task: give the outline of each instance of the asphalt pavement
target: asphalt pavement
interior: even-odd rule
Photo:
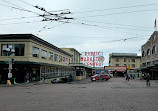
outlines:
[[[128,82],[126,82],[125,78],[111,78],[110,80],[101,82],[91,82],[89,77],[87,79],[73,83],[67,84],[63,83],[55,84],[27,84],[18,85],[11,87],[0,87],[0,111],[11,111],[9,110],[16,111],[157,111],[158,107],[158,82],[155,80],[151,82],[151,87],[146,87],[146,81],[137,79],[131,80]]]

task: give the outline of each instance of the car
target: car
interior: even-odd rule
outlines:
[[[93,76],[91,76],[91,80],[93,81],[97,81],[101,78],[99,77],[102,76],[102,80],[106,80],[106,81],[110,79],[110,78],[108,74],[97,74]]]
[[[109,74],[110,78],[114,77],[113,74]]]
[[[67,78],[61,78],[63,79],[57,78],[53,80],[51,80],[51,82],[52,84],[57,83],[67,83]]]

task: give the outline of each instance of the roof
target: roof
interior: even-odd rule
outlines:
[[[73,56],[72,55],[63,50],[59,48],[44,40],[32,34],[0,34],[0,39],[6,39],[4,40],[9,39],[30,39],[44,45],[51,48],[61,52],[69,56]]]
[[[81,53],[74,48],[60,48],[63,49],[67,49],[74,50],[81,55],[83,55]]]
[[[109,55],[112,57],[123,57],[136,58],[141,58],[141,56],[137,56],[137,54],[135,53],[113,53]]]
[[[154,31],[153,33],[146,42],[146,43],[141,46],[142,47],[143,47],[148,43],[149,43],[152,38],[154,35],[158,36],[158,31]]]

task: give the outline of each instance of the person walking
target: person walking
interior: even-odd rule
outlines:
[[[129,81],[130,75],[129,77],[128,71],[129,73],[128,69],[126,72],[126,82]]]
[[[149,72],[146,76],[146,82],[148,87],[150,87],[150,76]]]
[[[100,74],[99,78],[100,76],[100,81],[103,82],[102,80],[102,76],[104,75]]]
[[[46,79],[44,75],[43,80],[43,84],[45,84],[45,79]]]
[[[126,74],[126,82],[129,81],[129,76],[130,75]]]

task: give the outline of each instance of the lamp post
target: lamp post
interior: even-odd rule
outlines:
[[[15,52],[15,51],[11,45],[10,44],[8,48],[6,48],[7,53],[8,51],[9,59],[9,66],[8,70],[9,68],[8,79],[12,78],[12,72],[11,74],[12,67],[11,58],[11,54]]]

